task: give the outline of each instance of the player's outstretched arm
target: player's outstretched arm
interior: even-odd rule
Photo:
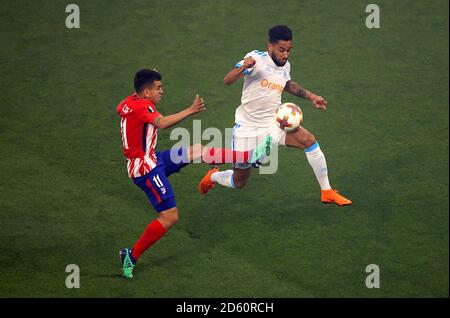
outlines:
[[[205,110],[204,101],[201,97],[197,94],[191,106],[190,106],[181,112],[166,116],[159,115],[153,122],[153,125],[160,129],[168,128],[180,122],[186,118],[194,114],[201,112]]]
[[[295,96],[306,99],[310,100],[316,108],[326,110],[327,106],[327,102],[324,98],[313,93],[303,88],[297,83],[291,80],[287,82],[285,87],[284,90],[289,93]]]
[[[237,81],[238,80],[244,77],[244,72],[248,69],[253,67],[256,63],[256,61],[251,57],[247,57],[244,61],[244,62],[241,66],[230,71],[224,78],[224,84],[226,85],[230,85]]]

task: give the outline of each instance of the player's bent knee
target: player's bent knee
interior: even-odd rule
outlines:
[[[161,212],[158,219],[163,225],[167,230],[169,228],[178,222],[179,218],[179,212],[177,208],[174,208]]]
[[[171,212],[170,216],[170,220],[172,224],[172,225],[177,223],[179,219],[179,212],[177,208],[175,208],[173,212]]]
[[[308,148],[315,144],[317,141],[316,137],[314,135],[310,134],[309,135],[305,143],[305,148]]]
[[[233,180],[234,187],[238,189],[241,189],[245,187],[250,176],[251,170],[251,168],[245,169],[246,170],[236,169],[235,167],[234,171]]]
[[[235,188],[240,189],[244,188],[246,186],[247,182],[247,180],[234,180],[234,184]]]

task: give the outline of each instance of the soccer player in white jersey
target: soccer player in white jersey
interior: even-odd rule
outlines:
[[[279,25],[269,29],[268,52],[253,51],[245,55],[244,59],[237,63],[234,68],[224,77],[224,84],[229,85],[244,77],[243,91],[240,105],[237,109],[235,115],[236,124],[233,130],[233,146],[235,150],[243,151],[254,148],[259,141],[267,136],[271,136],[273,142],[284,146],[293,147],[303,150],[313,170],[321,189],[321,202],[326,203],[334,203],[340,206],[353,204],[350,200],[339,194],[330,185],[325,157],[314,135],[302,126],[291,132],[287,132],[279,128],[275,122],[275,111],[281,104],[281,98],[283,90],[298,97],[310,100],[316,109],[326,110],[327,104],[325,99],[303,88],[290,78],[290,65],[288,58],[292,48],[292,32],[287,26]],[[242,163],[236,163],[233,170],[220,171],[216,168],[211,169],[200,182],[200,193],[205,194],[217,183],[223,186],[234,188],[244,188],[250,176],[252,164]]]

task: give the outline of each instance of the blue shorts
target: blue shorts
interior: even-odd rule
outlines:
[[[168,149],[160,152],[156,152],[157,162],[157,166],[144,176],[133,178],[134,183],[142,189],[146,194],[152,205],[158,213],[172,208],[176,207],[175,196],[171,184],[167,178],[172,174],[178,172],[189,163],[187,159],[187,148],[178,148],[172,150]],[[171,151],[176,152],[182,160],[181,162],[177,163],[173,162],[170,155]]]

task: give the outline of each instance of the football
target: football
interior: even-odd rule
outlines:
[[[284,103],[277,108],[276,113],[276,122],[280,128],[286,131],[292,131],[298,128],[303,122],[303,114],[299,106],[293,103],[287,102],[289,103]]]

